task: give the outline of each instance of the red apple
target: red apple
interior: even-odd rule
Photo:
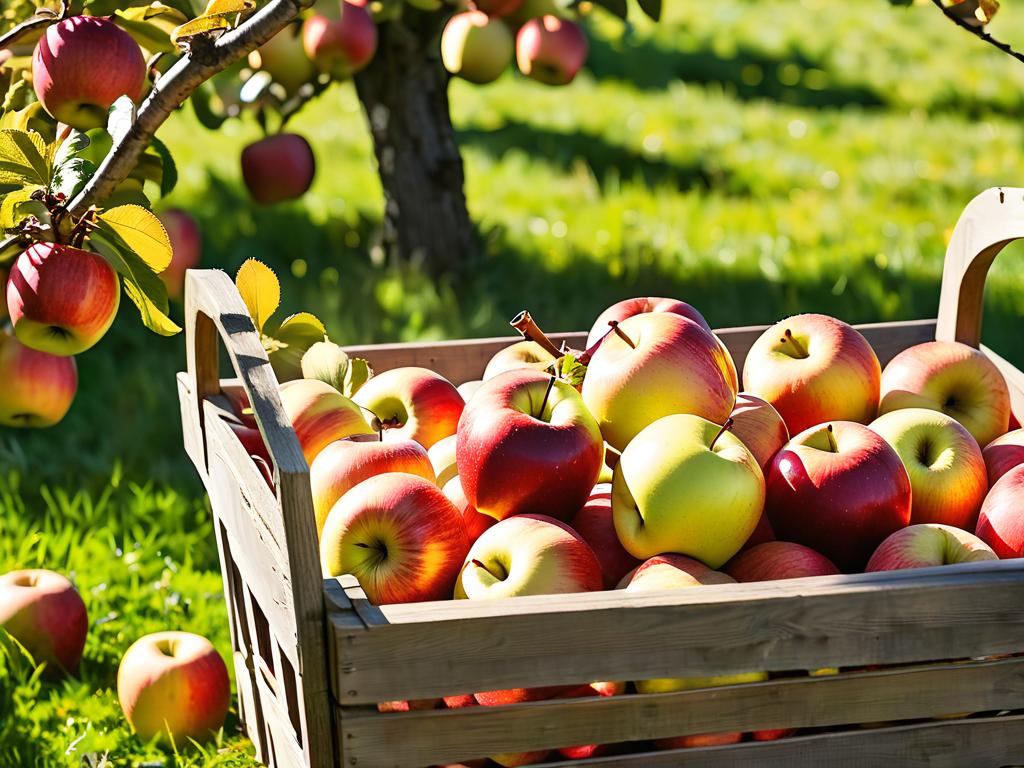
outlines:
[[[486,382],[466,406],[458,426],[457,466],[466,498],[475,509],[500,521],[515,514],[542,513],[565,521],[584,505],[599,475],[604,452],[599,427],[587,410],[579,393],[570,385],[538,372],[522,370],[504,373]]]
[[[482,379],[486,381],[508,371],[523,369],[530,369],[540,371],[545,371],[549,369],[555,358],[539,344],[532,341],[524,340],[512,344],[498,351],[491,359],[485,368]]]
[[[446,708],[444,699],[432,699],[404,700],[395,701],[381,702],[377,704],[378,711],[384,713],[419,711],[426,711]]]
[[[518,67],[523,74],[547,85],[564,85],[570,83],[585,63],[588,51],[588,41],[581,28],[572,22],[552,15],[546,15],[527,21],[519,30],[516,43],[516,54]]]
[[[514,54],[514,42],[512,33],[503,22],[480,11],[471,10],[453,15],[445,26],[441,40],[441,53],[445,68],[452,74],[475,84],[485,84],[495,81],[508,67]]]
[[[679,737],[658,739],[654,740],[654,745],[660,749],[674,749],[723,746],[742,742],[743,735],[741,732],[731,732],[729,733],[701,734]]]
[[[692,320],[711,332],[711,328],[701,313],[691,305],[685,302],[669,298],[657,297],[640,297],[623,300],[609,307],[601,313],[593,325],[588,335],[586,349],[590,348],[610,332],[610,321],[621,322],[637,314],[666,312],[682,316]]]
[[[762,470],[766,470],[775,454],[789,441],[790,436],[784,420],[771,404],[761,398],[740,391],[737,396],[736,403],[730,417],[733,423],[730,431],[744,443],[754,456]]]
[[[74,358],[57,356],[31,349],[22,344],[5,330],[0,329],[0,426],[35,428],[52,426],[61,421],[70,408],[77,390],[77,371]]]
[[[475,8],[491,17],[503,17],[508,15],[514,13],[522,7],[524,0],[473,0],[472,4]]]
[[[354,402],[377,417],[385,427],[384,440],[415,440],[428,450],[441,439],[455,434],[465,403],[453,384],[442,376],[428,369],[419,367],[403,367],[382,372],[369,379],[353,396]]]
[[[321,562],[326,577],[352,573],[373,604],[384,604],[449,599],[470,545],[461,514],[433,483],[420,477],[404,473],[387,473],[364,480],[346,493],[330,511],[321,534]]]
[[[725,572],[741,583],[838,574],[839,570],[828,558],[812,549],[796,543],[784,541],[770,541],[753,547],[739,554],[725,566]]]
[[[735,579],[730,575],[710,568],[700,561],[679,554],[665,554],[652,557],[644,561],[619,582],[618,587],[630,591],[642,591],[658,589],[678,588],[701,585],[714,585],[735,583]]]
[[[981,508],[975,533],[1002,559],[1016,558],[1024,556],[1024,466],[1017,466],[1006,473],[992,486]]]
[[[462,515],[470,542],[474,543],[485,531],[496,524],[497,520],[476,510],[467,500],[459,477],[455,475],[443,486],[442,491],[447,498],[452,502]]]
[[[88,621],[86,607],[81,597],[67,578],[55,572],[39,569],[13,571],[0,576],[0,626],[21,643],[31,653],[36,664],[47,664],[47,674],[52,677],[61,671],[75,672],[80,662],[88,630]]]
[[[330,14],[315,13],[306,20],[303,27],[303,44],[307,55],[321,72],[325,72],[338,79],[346,79],[367,66],[376,51],[378,36],[377,29],[369,10],[364,6],[342,1],[337,11]]]
[[[172,248],[173,255],[170,264],[160,275],[171,298],[180,299],[182,295],[186,270],[199,266],[202,248],[202,236],[198,225],[192,216],[180,209],[169,209],[160,214],[160,219],[166,229]]]
[[[743,390],[772,404],[783,418],[791,435],[827,421],[847,420],[866,424],[876,416],[879,397],[880,364],[867,340],[850,325],[831,317],[818,314],[802,314],[785,319],[766,330],[750,349],[743,369]]]
[[[19,256],[12,269],[7,284],[7,304],[15,334],[23,344],[39,351],[62,356],[76,355],[92,347],[102,338],[113,322],[119,305],[120,287],[117,273],[101,256],[69,246],[46,242],[34,244]]]
[[[600,563],[606,588],[613,589],[627,573],[640,564],[639,560],[628,553],[622,545],[615,530],[612,512],[612,487],[610,483],[602,483],[595,486],[589,498],[582,508],[574,515],[569,524],[592,548]]]
[[[329,512],[343,495],[364,480],[388,472],[401,472],[419,476],[433,483],[434,474],[425,450],[420,444],[410,440],[401,440],[382,442],[377,435],[356,435],[329,443],[316,457],[310,466],[310,481],[318,534],[322,531]]]
[[[998,437],[986,445],[983,451],[983,456],[986,466],[989,487],[993,486],[999,479],[1011,469],[1024,463],[1024,429],[1019,428]]]
[[[939,566],[957,563],[981,561],[998,559],[997,555],[986,543],[976,536],[961,529],[943,524],[929,523],[913,525],[895,532],[883,541],[875,551],[866,566],[866,572],[882,571]]]
[[[245,147],[241,155],[241,165],[244,182],[253,199],[261,205],[270,205],[299,198],[311,187],[315,172],[315,158],[311,147],[305,137],[292,133],[280,133],[263,138]]]
[[[861,570],[874,550],[888,535],[909,525],[911,512],[911,487],[907,470],[893,448],[871,429],[853,422],[838,421],[808,429],[795,436],[775,457],[767,474],[765,510],[774,532],[780,539],[805,545],[825,555],[846,573]]]
[[[281,385],[280,394],[283,410],[295,432],[307,462],[311,464],[322,449],[334,441],[355,435],[372,433],[372,429],[366,421],[360,408],[329,385],[319,380],[299,379]]]
[[[228,421],[228,425],[239,440],[246,452],[250,456],[258,456],[270,465],[271,459],[268,449],[258,428],[251,427],[243,423],[232,421]]]
[[[141,97],[146,75],[146,64],[139,46],[130,35],[108,18],[85,16],[75,16],[48,26],[35,49],[32,62],[32,81],[37,96],[46,111],[57,120],[82,131],[105,126],[109,107],[123,94],[137,102]]]
[[[117,686],[119,699],[126,718],[140,739],[147,742],[154,739],[180,747],[190,740],[203,741],[214,735],[223,725],[230,703],[230,682],[225,662],[207,639],[191,633],[167,631],[151,634],[138,639],[124,655],[118,669]]]
[[[1005,381],[998,369],[981,351],[957,342],[935,341],[921,344],[906,349],[891,360],[882,375],[879,415],[903,408],[924,408],[940,411],[956,419],[972,434],[982,447],[1008,431],[1010,412],[1009,392]]]

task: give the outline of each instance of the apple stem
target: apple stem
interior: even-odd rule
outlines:
[[[370,546],[364,543],[360,542],[357,542],[354,544],[356,547],[368,549],[370,548]]]
[[[781,340],[782,343],[789,343],[797,353],[798,357],[803,358],[807,358],[808,354],[806,349],[793,335],[790,329],[787,328],[784,333],[784,336]]]
[[[826,429],[828,442],[829,440],[830,450],[834,453],[838,453],[838,446],[836,441],[832,424],[828,424]]]
[[[371,427],[378,436],[379,441],[383,443],[383,436],[384,424],[377,414],[371,409],[365,406],[360,405],[356,405],[363,410],[372,415],[372,419],[370,423]]]
[[[510,321],[510,325],[518,331],[525,339],[535,342],[556,358],[561,356],[561,352],[539,327],[533,319],[528,310],[524,310],[519,313]]]
[[[540,416],[542,417],[544,413],[547,403],[555,381],[555,377],[553,374],[550,378],[546,388],[544,396],[542,400],[540,411]]]
[[[610,325],[607,331],[600,336],[597,340],[578,357],[579,362],[584,365],[588,365],[592,357],[612,332],[616,331],[616,328]],[[623,332],[620,330],[617,332],[621,335]]]
[[[618,321],[610,320],[609,325],[614,332],[634,350],[636,346],[632,339],[619,327]]]
[[[726,432],[730,430],[734,423],[734,419],[730,416],[716,434],[709,446],[709,450],[713,450],[719,438]]]
[[[472,559],[471,562],[474,566],[482,569],[486,570],[486,567],[480,560],[476,559]]]

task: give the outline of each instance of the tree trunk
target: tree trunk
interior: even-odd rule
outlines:
[[[418,12],[405,4],[403,18],[380,24],[378,49],[369,66],[355,77],[357,92],[366,113],[374,143],[385,200],[383,220],[382,245],[390,258],[422,262],[435,274],[457,271],[472,261],[476,251],[476,235],[466,207],[463,166],[450,117],[447,90],[449,76],[440,60],[438,36],[448,14]]]

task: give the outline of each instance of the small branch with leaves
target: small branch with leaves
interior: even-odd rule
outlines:
[[[965,30],[1004,53],[1024,63],[1024,53],[1018,51],[1008,44],[997,39],[985,30],[985,25],[992,19],[999,5],[991,0],[965,0],[947,6],[942,0],[932,0],[933,4],[942,11],[945,16],[959,27]]]

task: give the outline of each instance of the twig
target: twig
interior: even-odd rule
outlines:
[[[1007,44],[995,38],[980,26],[974,26],[964,18],[956,14],[951,7],[946,7],[941,0],[932,0],[933,4],[941,10],[945,16],[957,25],[1019,61],[1024,62],[1024,53],[1019,52]]]
[[[302,10],[311,4],[313,0],[271,0],[245,22],[211,42],[200,39],[193,40],[190,52],[171,67],[159,80],[141,106],[131,127],[111,149],[87,184],[68,206],[69,213],[78,218],[106,198],[132,171],[158,129],[198,86],[273,37]]]
[[[70,13],[70,5],[65,0],[61,0],[60,7],[57,11],[45,7],[37,9],[36,13],[30,18],[14,27],[0,37],[0,49],[10,48],[23,36],[39,27],[48,26],[58,21],[66,19]]]

